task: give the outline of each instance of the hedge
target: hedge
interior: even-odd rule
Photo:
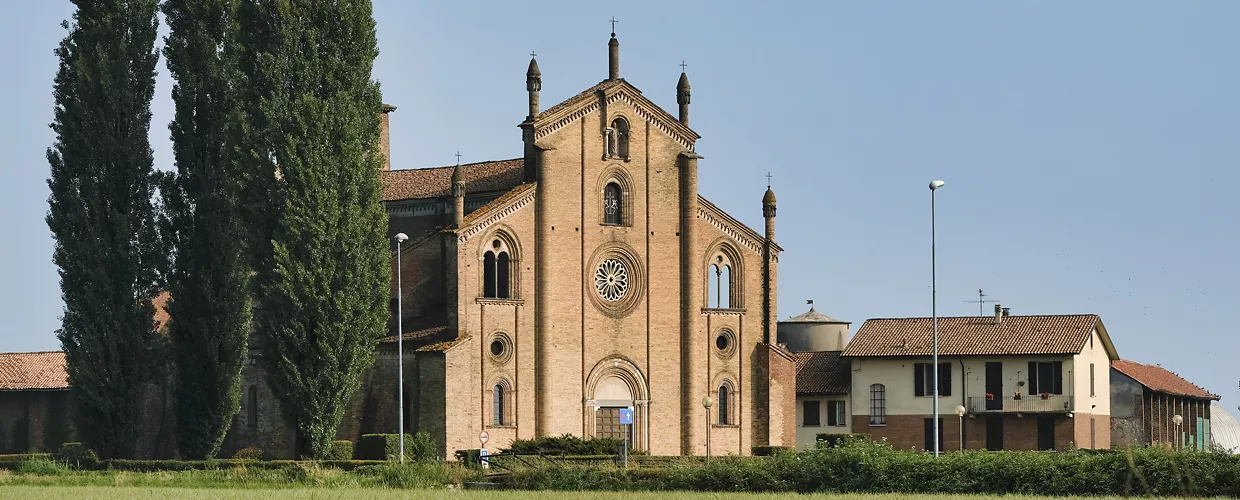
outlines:
[[[624,444],[623,440],[615,438],[594,438],[586,440],[569,434],[559,436],[550,436],[531,439],[515,439],[508,448],[501,450],[501,453],[536,454],[575,455],[581,456],[594,455],[617,455]],[[630,455],[645,454],[640,451],[630,451]]]
[[[359,437],[356,449],[355,458],[369,460],[399,460],[399,434],[365,434]],[[437,446],[428,433],[424,432],[419,432],[413,435],[405,434],[405,457],[407,461],[426,461],[440,459]]]
[[[625,490],[636,491],[689,490],[731,492],[787,492],[951,494],[1123,495],[1140,494],[1191,496],[1240,496],[1240,457],[1219,453],[1144,448],[1117,452],[952,452],[937,458],[930,454],[893,450],[885,444],[855,440],[833,448],[822,447],[798,453],[778,453],[771,457],[718,457],[708,464],[655,468],[549,467],[518,470],[497,479],[509,488],[535,490]]]
[[[347,440],[336,440],[331,442],[328,454],[328,460],[352,460],[354,457],[354,447],[352,442]]]

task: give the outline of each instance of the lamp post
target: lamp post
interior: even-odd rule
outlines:
[[[965,448],[965,438],[963,428],[963,418],[967,412],[966,408],[962,405],[958,405],[955,409],[955,413],[958,417],[959,423],[960,449],[962,452]]]
[[[928,183],[931,191],[932,244],[932,324],[933,346],[933,378],[934,382],[933,399],[933,428],[934,456],[939,456],[941,446],[939,440],[940,425],[939,420],[939,378],[938,359],[939,345],[937,321],[936,266],[935,233],[935,192],[946,184],[941,180],[935,180]]]
[[[399,443],[399,463],[404,463],[405,453],[403,397],[403,324],[401,258],[401,244],[409,238],[404,232],[394,235],[397,247],[396,257],[397,269],[396,279],[398,292],[397,297],[397,333],[398,355],[398,421]]]
[[[710,422],[710,409],[714,402],[712,397],[708,395],[703,398],[702,403],[705,409],[706,417],[706,437],[705,441],[706,449],[706,463],[709,464],[710,454],[711,456],[710,443],[710,437],[711,433]]]
[[[1176,433],[1173,439],[1173,446],[1176,448],[1182,448],[1183,442],[1183,436],[1181,432],[1181,426],[1183,422],[1183,417],[1178,414],[1174,414],[1172,420],[1175,425],[1176,429]]]

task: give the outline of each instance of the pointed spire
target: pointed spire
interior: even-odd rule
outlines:
[[[615,24],[617,22],[613,17],[611,21],[612,25],[612,30],[611,37],[608,44],[609,48],[609,80],[614,81],[619,79],[619,44],[615,34]]]
[[[687,65],[682,61],[681,65],[682,71],[677,86],[677,102],[679,106],[679,120],[683,125],[688,126],[689,122],[690,87],[687,75],[684,70]]]
[[[526,74],[527,91],[529,95],[529,113],[527,119],[532,121],[539,113],[539,92],[541,89],[541,74],[536,59],[536,53],[531,52],[531,60]]]

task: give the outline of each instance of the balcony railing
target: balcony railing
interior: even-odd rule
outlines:
[[[1012,396],[996,397],[992,399],[985,397],[968,397],[968,409],[970,413],[1064,413],[1072,411],[1073,405],[1073,396],[1051,394],[1044,398],[1042,395],[1023,395],[1018,399]]]

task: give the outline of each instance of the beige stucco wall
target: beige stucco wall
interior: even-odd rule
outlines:
[[[800,450],[811,448],[816,445],[816,438],[818,434],[845,434],[851,432],[854,409],[852,407],[851,397],[846,395],[838,396],[798,396],[796,404],[796,447]],[[845,421],[843,426],[833,426],[827,425],[828,419],[827,415],[828,401],[845,401]],[[814,402],[820,405],[820,426],[804,426],[804,406],[806,402]]]
[[[1096,330],[1091,335],[1091,340],[1086,343],[1082,353],[1073,357],[1073,379],[1076,387],[1074,405],[1076,412],[1097,415],[1110,415],[1110,358]],[[1090,363],[1094,364],[1094,393],[1090,393]]]

